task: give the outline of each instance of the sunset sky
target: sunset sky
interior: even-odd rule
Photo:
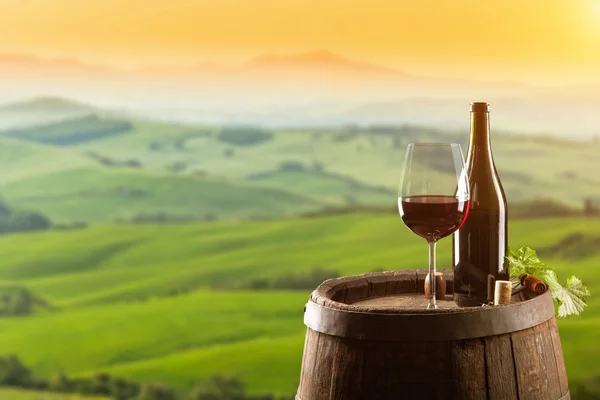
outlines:
[[[290,53],[326,49],[356,59],[389,66],[414,73],[442,76],[473,76],[480,79],[515,79],[556,83],[600,81],[600,0],[425,0],[413,1],[391,0],[66,0],[0,0],[0,52],[28,53],[51,57],[73,57],[88,61],[128,67],[147,63],[164,65],[191,64],[207,60],[226,63],[237,63],[267,52]]]

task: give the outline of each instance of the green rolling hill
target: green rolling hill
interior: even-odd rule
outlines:
[[[38,177],[48,174],[85,167],[95,166],[97,163],[90,158],[81,153],[75,152],[60,148],[3,137],[0,134],[0,169],[2,172],[0,175],[0,184],[17,181],[30,178]]]
[[[85,142],[100,140],[108,137],[127,134],[133,125],[128,121],[109,118],[92,114],[73,119],[47,124],[2,131],[3,136],[32,142],[60,146],[68,146]]]
[[[377,269],[425,268],[427,261],[426,244],[405,228],[399,217],[354,214],[343,216],[256,222],[223,222],[185,225],[101,226],[78,231],[15,235],[0,238],[0,280],[6,284],[17,282],[58,309],[54,311],[42,310],[30,316],[0,320],[0,353],[14,352],[36,371],[49,375],[61,368],[74,375],[88,375],[101,371],[142,381],[161,381],[179,388],[189,388],[196,382],[215,373],[231,373],[246,381],[252,393],[273,392],[292,394],[297,384],[304,331],[301,310],[311,290],[287,291],[252,291],[227,289],[226,283],[242,283],[254,278],[270,278],[311,272],[315,267],[327,267],[341,275],[362,273]],[[542,250],[543,259],[557,271],[561,280],[574,273],[586,282],[593,294],[600,290],[596,265],[600,262],[600,250],[578,257],[554,254],[552,249],[567,237],[579,235],[582,239],[571,246],[585,246],[586,240],[600,237],[600,220],[555,219],[512,222],[510,229],[510,241],[513,246],[526,244]],[[569,376],[573,382],[600,374],[596,361],[600,354],[595,338],[600,326],[600,301],[593,295],[583,316],[559,321]],[[439,247],[440,268],[449,268],[450,240],[443,240]]]
[[[191,173],[199,170],[211,175],[239,180],[262,174],[271,174],[268,184],[272,185],[279,181],[281,189],[288,190],[292,185],[284,178],[275,176],[286,163],[294,162],[303,166],[306,172],[312,173],[316,168],[329,174],[353,179],[366,185],[377,187],[381,186],[396,192],[406,144],[411,141],[451,141],[466,144],[468,132],[443,132],[420,127],[397,127],[381,131],[377,129],[343,130],[275,130],[271,139],[249,146],[234,145],[219,139],[219,128],[207,128],[195,133],[192,127],[173,126],[168,129],[145,122],[136,124],[132,134],[83,145],[85,149],[93,149],[102,154],[114,154],[121,158],[137,157],[149,168],[162,168],[177,161],[185,165],[184,171]],[[600,169],[600,161],[596,155],[600,148],[600,143],[577,142],[547,137],[531,137],[499,132],[494,137],[494,154],[499,171],[510,200],[519,201],[542,196],[556,198],[571,204],[579,204],[584,196],[600,196],[599,178],[595,175]],[[323,185],[321,176],[314,174],[315,195]],[[258,185],[266,182],[257,180]]]
[[[225,219],[246,219],[292,215],[324,207],[360,204],[393,206],[406,144],[411,141],[456,141],[466,143],[467,133],[410,126],[388,127],[383,126],[316,129],[278,129],[271,131],[248,127],[217,127],[134,120],[89,106],[60,99],[43,98],[0,108],[0,192],[11,205],[17,205],[46,213],[57,222],[107,222],[150,214],[182,219],[202,218],[207,215]],[[494,137],[494,155],[510,203],[546,197],[580,208],[585,197],[600,198],[600,160],[596,155],[600,149],[599,143],[570,141],[539,136],[534,138],[499,132]],[[54,121],[1,130],[3,120],[8,112],[35,113],[46,111],[57,116]]]
[[[174,217],[187,217],[191,219],[213,219],[224,215],[230,218],[269,217],[284,215],[290,210],[298,212],[313,210],[321,206],[318,202],[300,194],[290,193],[278,188],[259,188],[191,175],[179,175],[163,172],[153,172],[137,168],[117,168],[92,167],[66,170],[50,174],[42,174],[3,185],[0,189],[9,203],[18,204],[23,208],[39,210],[55,221],[113,221],[117,219],[129,220],[137,216],[164,214]]]
[[[351,204],[355,203],[393,206],[396,198],[396,192],[385,187],[375,187],[347,178],[326,173],[302,169],[289,171],[279,169],[277,170],[258,174],[247,177],[245,181],[256,186],[284,189],[296,194],[313,198],[317,201],[325,201],[331,204],[336,205],[343,203]]]

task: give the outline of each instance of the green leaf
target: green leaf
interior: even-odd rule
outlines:
[[[550,269],[545,264],[540,261],[536,251],[528,247],[522,247],[516,251],[509,249],[509,253],[506,258],[509,263],[510,271],[512,276],[519,276],[523,274],[533,275],[536,276]]]
[[[557,289],[555,297],[562,303],[558,309],[558,313],[559,317],[565,317],[569,315],[579,315],[583,310],[586,305],[586,300],[590,293],[588,289],[583,284],[580,279],[573,276],[569,278],[565,287],[561,287]]]
[[[565,317],[571,315],[579,315],[583,310],[586,305],[586,301],[590,294],[589,290],[583,284],[581,280],[573,276],[568,279],[566,286],[562,286],[559,282],[556,273],[539,259],[536,251],[528,247],[521,247],[517,251],[510,249],[506,258],[508,262],[511,275],[518,277],[523,274],[531,275],[538,278],[547,284],[554,300],[558,305],[558,313],[559,317]]]

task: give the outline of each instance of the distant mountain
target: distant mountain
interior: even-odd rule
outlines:
[[[204,77],[228,79],[232,77],[252,80],[259,76],[264,75],[268,77],[279,76],[316,76],[326,75],[330,78],[354,76],[362,75],[374,78],[383,77],[395,79],[402,78],[413,78],[408,75],[394,69],[347,58],[341,55],[325,50],[293,54],[266,54],[255,57],[244,63],[236,65],[226,65],[208,61],[194,65],[182,66],[164,66],[160,67],[144,66],[135,70],[134,74],[159,76],[192,77],[200,78]]]
[[[284,55],[282,54],[264,54],[251,59],[247,62],[237,65],[225,65],[209,61],[187,66],[143,66],[131,71],[127,71],[96,64],[87,63],[73,58],[44,58],[23,54],[0,54],[0,76],[8,72],[26,73],[30,70],[44,70],[50,73],[65,72],[75,72],[122,76],[144,74],[154,74],[165,75],[170,73],[177,75],[182,73],[186,75],[196,75],[226,73],[244,74],[260,71],[322,71],[329,71],[377,74],[381,74],[398,77],[407,75],[391,68],[350,59],[343,56],[327,50]]]
[[[325,50],[289,55],[272,54],[262,55],[250,60],[243,67],[247,70],[288,71],[313,71],[346,72],[368,74],[382,74],[395,77],[406,76],[398,71],[393,69],[363,62],[352,60],[338,54]]]
[[[73,100],[55,96],[48,96],[44,97],[38,97],[2,105],[0,105],[0,113],[17,112],[22,113],[45,112],[65,113],[90,112],[94,112],[98,110],[97,108],[91,105]]]
[[[88,104],[59,97],[38,97],[26,100],[0,105],[0,129],[22,128],[32,126],[54,123],[70,119],[82,117],[90,114],[101,112],[98,108]]]
[[[148,65],[139,67],[129,73],[133,75],[140,75],[145,76],[149,75],[154,76],[175,76],[179,77],[184,76],[196,76],[222,74],[229,73],[237,71],[236,67],[229,66],[213,62],[208,61],[192,65],[178,66],[152,66]]]
[[[104,66],[84,62],[74,58],[44,58],[26,54],[2,53],[0,56],[0,75],[7,72],[17,72],[23,74],[35,70],[35,71],[42,70],[49,72],[80,72],[89,74],[92,73],[116,73],[117,70]]]

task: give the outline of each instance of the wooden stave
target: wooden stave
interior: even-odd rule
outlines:
[[[302,374],[296,398],[304,400],[392,400],[402,399],[443,400],[561,400],[570,399],[567,378],[561,351],[556,352],[556,345],[560,346],[556,321],[552,319],[542,325],[522,331],[504,335],[458,341],[438,342],[375,342],[335,337],[307,329],[307,344],[311,351],[304,353]],[[530,357],[522,348],[535,349],[539,339],[546,355],[539,359]],[[435,365],[445,365],[444,369],[433,373],[424,361],[434,357]],[[500,343],[500,353],[487,351],[491,343]],[[509,360],[507,364],[486,358],[497,353],[501,360]],[[373,366],[373,360],[386,370],[369,371]],[[338,347],[340,343],[348,343],[348,347],[340,353]],[[498,374],[495,385],[488,379]],[[493,374],[487,375],[491,364],[495,370]],[[411,363],[403,364],[408,356]],[[548,363],[556,357],[556,363]],[[478,381],[478,386],[471,386]],[[516,353],[521,356],[515,359]]]

